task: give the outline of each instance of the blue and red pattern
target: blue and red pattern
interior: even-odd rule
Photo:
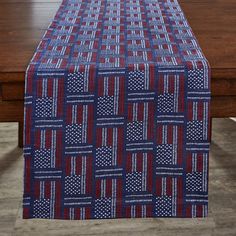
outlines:
[[[208,199],[209,112],[210,93],[209,66],[177,1],[173,0],[64,0],[38,47],[27,70],[25,97],[25,122],[24,155],[25,165],[24,180],[23,218],[80,219],[128,218],[143,217],[207,217]]]

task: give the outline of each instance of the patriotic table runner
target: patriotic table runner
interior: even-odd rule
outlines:
[[[209,66],[176,0],[64,0],[38,47],[26,72],[24,158],[25,162],[23,212],[23,218],[80,219],[128,218],[143,217],[207,217],[208,189],[209,119],[210,90],[209,85]]]

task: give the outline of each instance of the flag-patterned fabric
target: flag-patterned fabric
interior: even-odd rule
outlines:
[[[24,177],[23,218],[80,219],[132,218],[143,217],[207,217],[208,199],[209,112],[210,93],[209,66],[177,1],[173,0],[64,0],[39,45],[31,61],[26,74],[25,105],[24,154],[25,166]]]

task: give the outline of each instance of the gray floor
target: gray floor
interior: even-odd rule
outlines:
[[[0,236],[7,235],[28,235],[32,236],[39,235],[54,235],[58,236],[65,235],[110,235],[114,236],[123,235],[135,236],[148,235],[156,235],[163,236],[172,235],[177,236],[212,235],[216,236],[220,235],[224,236],[232,235],[236,236],[236,123],[228,119],[215,119],[213,122],[213,139],[211,148],[210,163],[209,205],[210,212],[208,218],[204,219],[150,219],[108,220],[74,221],[52,220],[21,220],[22,209],[21,205],[23,170],[23,165],[22,150],[17,147],[17,125],[13,123],[0,123]]]

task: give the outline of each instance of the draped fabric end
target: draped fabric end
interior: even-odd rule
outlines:
[[[209,152],[210,68],[177,1],[173,0],[64,0],[36,50],[27,70],[26,76],[25,95],[24,158],[25,163],[24,178],[23,218],[70,219],[76,220],[93,219],[156,217],[206,217],[208,209],[208,164]]]

